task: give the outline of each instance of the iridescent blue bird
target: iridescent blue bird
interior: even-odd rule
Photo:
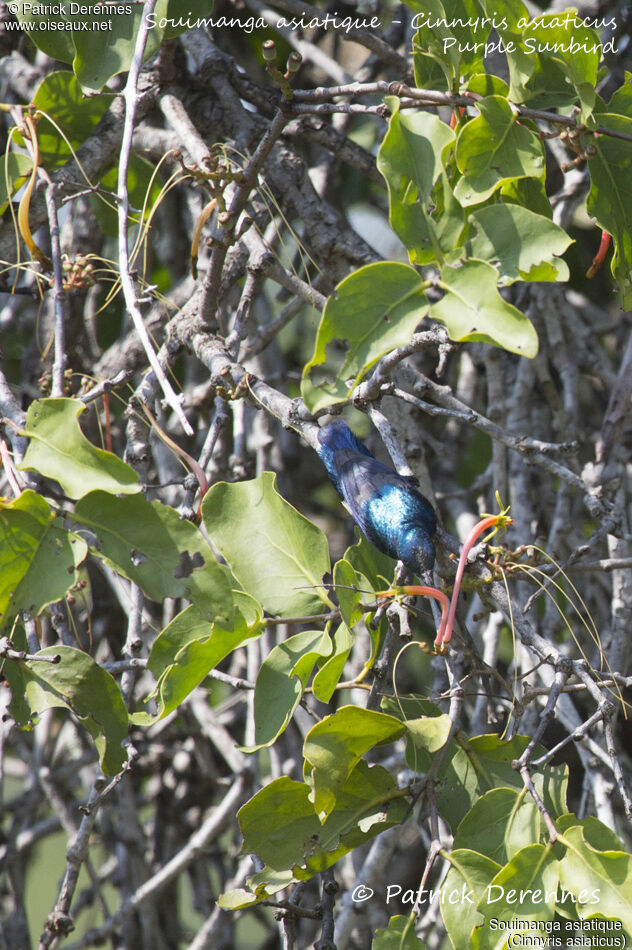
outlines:
[[[379,550],[395,559],[401,560],[409,570],[423,577],[434,566],[435,552],[433,540],[436,529],[436,516],[431,504],[408,479],[400,475],[393,469],[377,460],[342,420],[336,419],[321,428],[318,435],[320,446],[317,451],[336,489],[363,533]]]

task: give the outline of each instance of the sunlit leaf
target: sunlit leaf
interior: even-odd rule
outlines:
[[[314,614],[333,607],[322,585],[323,575],[331,569],[326,535],[281,497],[276,488],[276,475],[265,471],[258,479],[231,484],[223,482],[213,485],[206,495],[202,507],[204,523],[212,540],[229,564],[240,585],[272,614],[288,617]]]
[[[119,494],[140,492],[139,477],[133,469],[112,453],[95,447],[84,436],[78,424],[78,416],[86,409],[79,400],[67,398],[53,398],[34,401],[28,410],[23,434],[29,438],[30,442],[20,467],[25,470],[34,470],[59,482],[66,494],[72,498],[79,498],[96,489]]]
[[[441,285],[446,292],[440,301],[431,307],[429,316],[446,324],[451,338],[457,340],[474,340],[497,345],[508,351],[532,358],[538,353],[537,333],[528,317],[501,297],[497,289],[498,274],[492,265],[483,261],[469,260],[457,267],[446,266],[441,269]]]
[[[138,584],[150,599],[161,601],[167,597],[183,597],[192,602],[206,619],[227,618],[232,617],[233,605],[230,575],[226,567],[218,563],[213,552],[199,530],[191,522],[181,520],[175,510],[156,501],[149,502],[143,494],[119,497],[100,491],[93,491],[79,501],[75,509],[75,520],[92,531],[96,539],[95,553],[126,577]]]
[[[65,529],[62,519],[55,517],[45,500],[28,489],[12,502],[0,501],[0,623],[4,624],[22,609],[34,616],[49,604],[61,599],[78,581],[77,567],[87,555],[87,545],[79,536]]]
[[[312,778],[314,787],[314,810],[320,814],[329,814],[335,806],[338,793],[351,772],[363,755],[370,749],[378,745],[393,741],[404,733],[404,726],[394,717],[356,706],[343,706],[334,714],[326,717],[309,731],[304,744],[304,757],[313,768]]]
[[[128,727],[128,714],[118,686],[112,676],[81,650],[66,646],[57,645],[40,651],[36,656],[59,656],[60,660],[55,664],[36,660],[18,661],[25,679],[27,700],[34,716],[51,707],[65,707],[70,709],[93,737],[99,754],[103,771],[110,775],[117,774],[127,758],[121,743],[126,738]]]

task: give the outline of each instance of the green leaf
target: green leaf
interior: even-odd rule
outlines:
[[[520,0],[483,0],[483,5],[487,16],[494,17],[498,34],[503,42],[503,51],[506,55],[510,78],[510,86],[508,97],[512,102],[524,102],[529,96],[526,85],[536,66],[536,57],[524,51],[522,33],[531,18],[528,10]]]
[[[87,546],[81,538],[64,528],[62,519],[55,518],[46,501],[30,489],[11,502],[0,501],[0,620],[3,626],[21,610],[27,611],[33,617],[46,606],[61,599],[78,581],[77,567],[86,558]]]
[[[464,223],[462,210],[457,206],[457,220],[448,228],[449,215],[445,213],[444,202],[433,198],[433,192],[444,167],[442,157],[446,148],[454,141],[454,132],[436,116],[426,112],[400,113],[400,101],[394,97],[385,97],[391,113],[389,127],[378,153],[377,166],[386,180],[389,192],[390,224],[408,248],[411,263],[429,263],[454,246]],[[443,175],[441,187],[452,195],[447,180]]]
[[[314,696],[322,702],[328,703],[331,698],[343,672],[347,659],[356,640],[345,623],[340,623],[332,638],[333,649],[331,655],[322,665],[314,677],[312,685]]]
[[[406,814],[408,804],[392,776],[381,766],[369,766],[361,760],[340,789],[336,808],[322,824],[318,819],[310,802],[310,786],[284,777],[275,780],[265,787],[240,809],[238,817],[244,838],[243,851],[256,853],[272,870],[292,869],[295,878],[305,880],[333,865],[344,854],[363,844],[382,831],[401,822]]]
[[[527,316],[503,299],[498,292],[496,284],[498,275],[494,267],[484,261],[469,260],[456,267],[446,266],[442,268],[440,285],[446,292],[443,298],[431,307],[429,316],[445,324],[452,340],[475,340],[499,346],[508,351],[531,358],[536,356],[538,349],[537,333]]]
[[[350,628],[363,618],[370,619],[373,615],[359,608],[361,604],[367,605],[375,602],[377,592],[388,588],[395,569],[395,561],[380,552],[362,536],[359,543],[348,548],[343,559],[334,565],[334,584],[338,585],[336,591],[343,619]],[[375,630],[370,622],[365,625],[372,642],[371,654],[365,665],[365,670],[370,669],[380,653],[386,629],[386,618],[383,616]],[[320,674],[314,680],[314,689],[321,686]],[[331,661],[332,665],[337,662],[335,655]],[[324,698],[320,695],[316,698]]]
[[[361,846],[381,832],[401,823],[408,813],[409,803],[393,776],[385,769],[378,765],[369,766],[365,761],[360,760],[347,779],[337,797],[335,808],[320,827],[309,851],[304,858],[304,869],[295,866],[293,870],[297,879],[304,880],[335,864],[344,854]]]
[[[466,245],[468,256],[489,262],[498,266],[498,284],[504,286],[518,280],[541,281],[567,281],[569,276],[568,266],[558,258],[573,241],[563,229],[545,217],[517,204],[496,204],[476,210],[468,220],[476,229],[476,234]]]
[[[414,919],[400,915],[390,918],[387,929],[378,928],[370,950],[425,950],[426,945],[415,935],[413,925]]]
[[[503,184],[510,179],[528,177],[541,178],[544,172],[544,156],[542,144],[535,134],[525,127],[517,124],[517,116],[506,99],[500,96],[489,96],[478,103],[480,115],[465,124],[458,136],[456,146],[456,163],[463,176],[456,185],[455,196],[463,206],[477,204],[487,199]]]
[[[432,762],[432,754],[442,748],[447,739],[451,720],[433,703],[416,696],[399,694],[395,696],[383,696],[380,705],[381,709],[401,720],[406,727],[407,733],[406,762],[409,768],[419,774],[427,772]]]
[[[523,789],[523,782],[511,763],[521,755],[529,741],[529,736],[516,736],[508,741],[502,741],[496,735],[478,736],[469,740],[459,733],[455,742],[451,744],[440,772],[440,776],[443,782],[439,798],[439,811],[454,831],[466,814],[480,797],[493,788],[500,787]],[[560,804],[565,798],[567,775],[565,767],[546,767],[541,773],[533,776],[536,788],[549,810],[555,817],[567,808],[560,809]]]
[[[33,100],[34,105],[44,114],[38,121],[37,134],[42,164],[50,172],[66,163],[71,153],[70,146],[75,149],[91,134],[102,116],[111,104],[111,97],[104,95],[85,97],[75,76],[71,71],[63,70],[49,73],[40,84]],[[55,126],[59,128],[69,141],[70,145],[60,133]]]
[[[157,697],[157,710],[154,716],[145,712],[133,713],[130,718],[135,725],[147,726],[167,715],[179,706],[184,700],[222,660],[247,640],[260,635],[262,616],[249,596],[239,591],[233,591],[236,608],[232,621],[209,621],[192,605],[181,612],[162,630],[154,642],[148,660],[148,667],[157,679],[156,689],[150,698]]]
[[[190,606],[181,611],[158,635],[154,641],[147,662],[148,668],[158,680],[182,655],[182,651],[194,640],[209,639],[214,631],[207,619],[203,617],[195,607]],[[261,625],[263,616],[260,606],[248,595],[241,591],[233,591],[235,610],[234,623],[230,626],[219,627],[223,634],[228,630],[235,631],[252,628],[256,631]]]
[[[64,20],[71,24],[79,18],[66,15],[51,15],[47,4],[35,4],[22,0],[18,0],[17,5],[19,9],[15,14],[21,23],[31,23],[36,24],[32,30],[24,30],[24,34],[32,41],[35,46],[53,59],[61,62],[72,63],[75,53],[72,37],[72,33],[65,29],[62,24]],[[34,13],[33,10],[42,11]]]
[[[604,134],[592,139],[596,154],[587,161],[592,185],[587,200],[587,212],[594,216],[599,226],[613,236],[615,249],[611,266],[613,275],[618,284],[625,308],[630,308],[632,304],[632,150],[630,143]],[[632,135],[632,118],[609,114],[600,114],[599,119],[601,125],[613,131]]]
[[[96,448],[84,437],[77,420],[79,415],[86,408],[78,400],[67,398],[52,398],[34,401],[29,408],[23,433],[30,441],[20,468],[24,470],[34,470],[59,482],[65,494],[72,498],[79,498],[96,489],[119,494],[140,492],[139,477],[133,469],[112,453]]]
[[[500,865],[488,857],[475,851],[459,849],[454,849],[448,856],[450,867],[442,887],[441,913],[449,936],[455,950],[470,946],[471,934],[475,927],[483,923],[484,918],[476,909],[478,904],[485,897],[487,887],[500,869]]]
[[[109,775],[116,774],[126,761],[126,755],[120,744],[127,736],[128,724],[128,714],[119,689],[113,677],[103,669],[87,654],[80,650],[65,646],[56,646],[43,649],[36,656],[60,656],[60,661],[55,664],[35,660],[19,661],[26,683],[27,699],[33,715],[52,707],[65,707],[71,710],[94,738],[103,771]]]
[[[504,202],[519,205],[526,208],[548,219],[552,219],[553,211],[547,195],[543,179],[525,178],[521,179],[512,179],[501,186],[500,193]]]
[[[374,593],[391,587],[396,566],[396,561],[379,551],[362,536],[358,542],[345,550],[344,558],[354,569],[358,575],[366,580],[369,585],[369,589]]]
[[[370,588],[368,581],[353,568],[350,562],[344,558],[334,564],[333,575],[333,581],[342,616],[347,625],[351,628],[362,619],[365,613],[361,606],[375,601],[375,594]]]
[[[217,905],[223,909],[229,911],[233,911],[247,908],[253,906],[259,902],[257,895],[242,888],[236,888],[227,891],[220,895],[217,901]]]
[[[82,17],[89,22],[89,30],[71,33],[76,53],[73,62],[73,69],[83,88],[89,91],[99,92],[112,77],[129,69],[134,51],[138,31],[144,15],[143,6],[137,7],[132,5],[126,8],[129,12],[115,14],[105,5],[103,13],[96,12],[93,6],[89,15]],[[167,14],[167,0],[157,0],[150,25],[144,56],[145,61],[156,52],[160,45],[164,29],[158,24]]]
[[[599,916],[621,921],[626,932],[628,939],[632,939],[632,855],[614,850],[603,851],[597,850],[586,841],[584,829],[578,825],[564,831],[564,841],[568,846],[565,854],[560,863],[560,885],[575,897],[577,913],[582,920],[595,916]]]
[[[20,664],[13,662],[3,662],[1,668],[2,674],[6,681],[11,692],[11,699],[8,705],[8,713],[17,724],[26,729],[31,728],[31,710],[26,697],[26,680]],[[28,646],[25,632],[22,625],[16,624],[10,635],[11,649],[28,652]]]
[[[77,503],[74,517],[77,522],[90,528],[96,537],[96,553],[121,574],[138,584],[150,599],[160,601],[167,597],[183,597],[192,602],[206,619],[231,618],[233,609],[230,575],[226,567],[217,563],[214,554],[197,527],[187,521],[182,521],[175,510],[156,501],[150,503],[143,495],[117,497],[102,491],[92,491]]]
[[[344,279],[336,288],[337,296],[328,298],[318,330],[314,355],[303,371],[302,393],[310,409],[315,411],[340,400],[347,399],[366,371],[385,353],[408,342],[417,325],[427,313],[428,303],[425,292],[427,284],[411,266],[393,262],[380,262],[363,267]],[[336,352],[335,347],[342,345],[345,350],[344,356]]]
[[[512,922],[511,935],[529,934],[533,936],[541,932],[529,926],[532,921],[550,921],[554,918],[558,881],[558,863],[550,845],[532,844],[516,853],[510,862],[500,870],[488,885],[476,908],[485,915],[485,923],[474,930],[469,946],[478,950],[499,950],[507,945],[507,928],[498,927],[499,922]]]
[[[465,91],[471,92],[482,97],[497,95],[508,98],[509,90],[506,82],[498,76],[486,73],[476,73],[471,76],[465,85]]]
[[[10,198],[22,187],[31,171],[32,167],[32,161],[29,155],[16,152],[10,152],[4,154],[1,160],[0,171],[0,216],[3,215],[8,206]]]
[[[313,768],[314,808],[318,814],[329,815],[335,806],[338,793],[351,772],[362,756],[372,747],[393,741],[404,733],[404,728],[398,720],[385,714],[353,706],[344,706],[332,715],[326,717],[309,731],[304,741],[304,757]]]
[[[609,828],[596,818],[591,816],[580,820],[575,814],[567,813],[556,819],[556,829],[563,835],[568,828],[577,826],[582,827],[587,844],[597,851],[623,851],[624,847],[618,836]]]
[[[626,70],[623,84],[614,92],[607,106],[607,112],[613,114],[618,114],[632,119],[632,73]]]
[[[300,700],[308,680],[318,659],[329,656],[332,651],[332,642],[327,633],[322,631],[304,631],[285,640],[275,646],[264,661],[257,676],[254,699],[255,743],[252,747],[242,747],[242,751],[251,752],[273,744],[289,722]]]
[[[428,717],[435,718],[440,718],[444,715],[437,704],[413,694],[398,694],[394,696],[383,696],[380,704],[382,709],[405,723],[414,720]]]
[[[448,738],[451,727],[450,717],[446,713],[439,716],[425,716],[421,718],[405,720],[406,730],[410,737],[415,748],[432,754],[444,746]]]
[[[261,603],[269,613],[284,617],[311,615],[333,606],[322,584],[323,575],[330,570],[328,545],[324,533],[283,499],[276,489],[276,475],[265,471],[258,479],[232,484],[222,482],[215,484],[205,496],[202,508],[204,524],[213,542],[228,562],[240,585]]]
[[[480,852],[500,864],[505,864],[518,851],[531,844],[538,843],[540,835],[540,814],[534,802],[525,796],[527,791],[509,788],[495,788],[485,794],[477,801],[459,824],[454,840],[454,848],[467,849]]]
[[[480,7],[475,0],[428,0],[420,3],[415,0],[406,0],[407,5],[417,13],[412,22],[417,31],[413,48],[415,57],[428,57],[442,67],[447,83],[451,87],[458,83],[460,77],[482,70],[486,44],[492,23],[482,23]]]
[[[561,13],[538,15],[524,31],[522,41],[524,52],[535,57],[536,62],[527,86],[530,102],[535,106],[540,105],[535,93],[541,92],[541,103],[548,108],[571,104],[577,95],[581,104],[580,122],[586,122],[594,105],[598,66],[601,58],[601,47],[598,34],[578,21],[578,26],[574,22],[576,15],[575,11],[565,11]],[[555,67],[560,74],[560,79],[555,80]],[[569,84],[575,95],[569,95]]]

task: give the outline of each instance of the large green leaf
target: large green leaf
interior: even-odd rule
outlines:
[[[62,598],[78,581],[77,567],[87,555],[87,546],[81,538],[64,528],[62,519],[56,518],[45,500],[29,489],[12,502],[0,501],[0,624],[4,625],[22,609],[35,616],[46,606]]]
[[[79,501],[75,509],[75,520],[92,531],[96,539],[95,553],[126,577],[138,584],[151,600],[161,601],[166,597],[183,597],[192,602],[206,619],[231,618],[233,609],[230,574],[226,567],[219,564],[198,528],[189,522],[180,520],[175,510],[156,501],[150,503],[143,495],[117,497],[102,491],[93,491]]]
[[[377,165],[389,185],[389,194],[401,201],[405,192],[410,192],[409,201],[415,201],[419,198],[429,200],[435,184],[443,168],[442,154],[446,146],[454,141],[454,133],[447,124],[431,113],[421,112],[400,112],[400,100],[389,95],[385,100],[391,112],[388,129],[378,153]]]
[[[605,112],[622,115],[629,118],[632,117],[632,72],[626,70],[623,84],[614,92],[609,101],[607,106],[600,110],[599,120],[601,118],[601,113]]]
[[[539,178],[544,174],[544,154],[541,141],[531,130],[517,123],[517,115],[505,97],[494,95],[482,99],[478,104],[480,115],[465,124],[457,138],[456,149],[456,162],[463,176],[456,186],[455,195],[463,206],[477,204],[487,199],[505,182],[514,178],[532,177]]]
[[[591,183],[591,189],[587,201],[588,213],[594,216],[599,226],[612,235],[615,243],[615,252],[611,264],[613,276],[618,283],[625,309],[632,307],[632,149],[631,143],[606,135],[601,135],[592,139],[596,154],[588,160]],[[613,131],[632,135],[632,117],[610,114],[599,114],[600,124]]]
[[[576,902],[575,909],[580,918],[584,919],[597,915],[622,922],[628,940],[632,940],[632,855],[619,851],[600,851],[591,846],[586,840],[583,828],[578,825],[564,831],[564,840],[568,846],[560,864],[560,882],[564,890],[573,895]]]
[[[555,913],[559,867],[551,845],[532,844],[517,852],[509,863],[500,870],[486,887],[484,895],[480,898],[477,909],[485,915],[485,923],[475,928],[469,946],[478,950],[500,950],[506,946],[508,934],[507,925],[511,922],[511,935],[529,934],[533,937],[541,932],[530,925],[536,921],[551,921]]]
[[[377,166],[386,180],[389,193],[390,223],[409,250],[411,263],[428,263],[441,258],[443,252],[454,247],[464,224],[463,211],[455,201],[450,202],[451,190],[443,171],[443,154],[454,140],[454,132],[436,116],[426,112],[400,112],[400,101],[394,97],[385,97],[391,113],[388,130],[378,153]],[[432,197],[436,183],[441,175],[441,195]],[[447,196],[449,201],[437,201]]]
[[[85,97],[75,76],[70,70],[50,72],[43,80],[39,86],[33,100],[34,105],[46,115],[39,117],[37,132],[41,161],[49,172],[66,163],[71,153],[70,146],[76,149],[92,132],[103,114],[111,105],[111,97],[104,95]],[[57,125],[68,141],[58,132]]]
[[[545,217],[517,204],[506,203],[488,206],[475,211],[468,220],[477,230],[466,246],[469,256],[492,263],[498,267],[498,283],[502,286],[518,280],[541,281],[566,281],[569,275],[568,266],[558,258],[573,241],[563,229]]]
[[[583,829],[585,841],[589,846],[598,851],[623,851],[624,847],[620,839],[613,830],[609,828],[596,818],[591,816],[580,820],[574,813],[567,813],[556,819],[555,824],[558,831],[563,835],[568,828],[578,826]]]
[[[546,108],[571,104],[576,96],[581,104],[581,121],[586,122],[595,103],[595,88],[598,68],[601,57],[601,47],[598,34],[592,29],[585,27],[574,11],[566,11],[559,13],[537,15],[523,33],[522,50],[536,59],[535,66],[527,84],[530,103]]]
[[[323,575],[329,571],[330,564],[327,540],[322,531],[298,512],[280,496],[276,488],[276,475],[265,471],[255,480],[231,484],[223,482],[215,484],[206,495],[202,507],[204,524],[212,540],[229,564],[234,575],[244,589],[254,597],[272,614],[286,617],[310,615],[333,607],[322,585]]]
[[[465,816],[459,825],[454,840],[454,848],[468,849],[482,853],[500,864],[505,864],[516,852],[529,845],[539,842],[540,832],[540,815],[536,805],[526,794],[526,789],[500,788],[493,789],[482,796]]]
[[[275,780],[261,790],[239,811],[238,816],[244,838],[243,851],[256,853],[273,870],[293,869],[294,878],[305,880],[333,865],[345,853],[363,844],[382,831],[402,821],[408,808],[408,803],[393,777],[381,766],[370,766],[361,760],[340,788],[335,810],[321,823],[315,813],[310,797],[310,786],[285,777]]]
[[[469,260],[456,267],[446,266],[442,268],[440,285],[446,292],[442,299],[431,307],[429,316],[446,324],[451,338],[457,340],[475,340],[496,345],[510,352],[532,358],[538,353],[538,336],[528,317],[501,297],[497,289],[497,272],[492,265],[484,261]]]
[[[393,262],[380,262],[363,267],[344,279],[336,288],[336,295],[328,298],[318,330],[314,354],[303,373],[302,394],[312,412],[347,397],[364,373],[385,353],[408,342],[417,325],[427,313],[428,303],[425,292],[427,284],[411,266]],[[336,353],[335,345],[342,346],[344,353]]]
[[[330,814],[335,807],[338,793],[364,753],[375,746],[393,741],[404,733],[404,726],[394,717],[356,706],[343,706],[334,714],[326,717],[309,731],[304,741],[304,758],[313,768],[312,778],[314,787],[314,810],[322,816]]]
[[[72,27],[74,23],[79,21],[79,17],[66,14],[62,16],[61,11],[56,15],[50,13],[50,4],[35,4],[26,0],[17,0],[16,5],[19,9],[11,8],[20,22],[28,25],[24,30],[24,34],[31,40],[36,47],[55,60],[70,64],[74,58],[75,50],[72,40]],[[64,26],[65,21],[70,25],[66,29]]]
[[[502,867],[486,855],[472,850],[455,848],[448,857],[450,867],[442,887],[444,898],[441,903],[441,913],[450,939],[455,950],[470,946],[471,934],[475,927],[483,923],[484,918],[477,909],[477,905],[485,896],[487,887]]]
[[[500,786],[522,790],[523,782],[511,763],[521,755],[529,741],[527,736],[516,736],[508,741],[502,741],[495,735],[478,736],[468,740],[460,734],[449,749],[440,772],[442,784],[439,800],[439,810],[454,831],[466,814],[480,797],[492,789]],[[550,812],[555,816],[566,812],[565,801],[567,777],[567,768],[561,767],[545,767],[542,773],[533,775],[535,786]]]
[[[130,718],[134,724],[146,726],[167,715],[179,706],[184,700],[225,657],[247,640],[260,634],[262,616],[257,604],[245,593],[235,590],[234,595],[236,609],[232,620],[209,622],[193,604],[181,612],[162,630],[154,642],[148,660],[148,667],[157,680],[156,689],[150,698],[156,698],[157,708],[155,715],[144,712],[133,713]]]
[[[257,676],[254,699],[255,745],[243,750],[252,753],[263,747],[273,744],[281,732],[285,729],[301,699],[304,689],[317,661],[331,654],[333,645],[327,632],[311,630],[299,633],[281,642],[274,647],[264,661]]]
[[[100,92],[110,78],[129,69],[134,51],[139,27],[144,16],[143,6],[130,5],[125,7],[125,13],[113,14],[106,4],[99,12],[93,5],[89,15],[83,18],[89,20],[89,29],[72,34],[76,54],[73,61],[73,69],[84,90]],[[148,58],[156,52],[162,40],[169,0],[157,0],[153,13],[143,59]]]
[[[77,400],[66,398],[53,398],[34,401],[27,412],[24,434],[30,442],[20,467],[25,470],[34,470],[59,482],[64,492],[71,498],[79,498],[96,489],[119,494],[140,492],[139,477],[133,469],[112,453],[96,448],[84,437],[77,420],[79,415],[86,408]]]
[[[40,651],[36,656],[59,656],[60,660],[56,664],[34,660],[19,661],[26,684],[26,695],[32,714],[38,714],[51,707],[65,707],[71,710],[93,737],[99,754],[103,771],[110,775],[118,773],[127,758],[121,744],[128,732],[128,714],[119,689],[113,677],[96,663],[89,655],[80,650],[65,646],[53,646]]]

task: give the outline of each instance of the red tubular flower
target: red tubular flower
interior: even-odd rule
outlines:
[[[442,612],[440,624],[435,644],[443,637],[444,631],[447,623],[450,603],[445,593],[439,589],[427,586],[413,585],[406,586],[390,589],[386,591],[377,593],[377,598],[392,597],[402,594],[409,596],[427,596],[436,600],[440,603]]]
[[[497,515],[486,516],[472,528],[462,548],[458,564],[450,606],[446,624],[441,626],[434,643],[437,652],[444,652],[451,638],[459,592],[468,556],[480,536],[489,528],[500,528],[512,523],[512,519],[503,512]]]
[[[602,265],[605,258],[611,242],[611,235],[606,231],[602,229],[600,245],[599,249],[592,262],[591,266],[587,272],[586,276],[591,279]]]

